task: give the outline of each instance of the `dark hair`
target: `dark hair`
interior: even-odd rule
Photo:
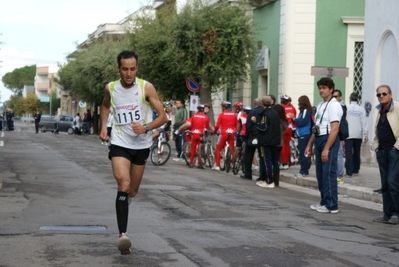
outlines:
[[[313,114],[313,108],[308,97],[309,96],[303,95],[299,97],[298,102],[299,109],[301,112],[306,109],[310,114]]]
[[[269,96],[270,96],[273,102],[273,105],[276,104],[276,97],[274,95],[270,94]]]
[[[353,91],[350,95],[350,100],[353,101],[358,101],[358,94],[354,92]]]
[[[377,87],[376,91],[377,93],[379,89],[383,87],[386,87],[388,90],[389,94],[393,94],[392,93],[390,86],[386,85],[381,85]]]
[[[281,121],[287,121],[284,107],[280,104],[277,104],[273,105],[272,109],[274,109],[277,113],[278,114]]]
[[[337,89],[336,89],[332,92],[334,92],[338,93],[341,98],[342,94],[341,90]]]
[[[138,65],[138,56],[135,52],[131,51],[122,51],[117,57],[118,68],[119,67],[121,66],[121,59],[127,59],[132,58],[132,57],[136,59],[136,65]]]
[[[321,85],[326,86],[331,89],[334,89],[335,87],[335,85],[332,79],[328,77],[324,77],[320,79],[317,83],[317,87],[320,87]]]

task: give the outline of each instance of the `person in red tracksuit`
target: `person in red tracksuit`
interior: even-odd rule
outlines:
[[[214,134],[220,129],[220,136],[216,148],[215,157],[216,161],[215,165],[214,170],[220,170],[220,153],[226,142],[228,140],[231,150],[231,155],[234,156],[234,139],[236,131],[237,125],[237,114],[230,110],[231,103],[226,101],[221,102],[222,111],[219,115],[215,128],[213,132]]]
[[[281,104],[284,108],[288,124],[288,126],[284,132],[283,136],[284,142],[280,153],[281,163],[280,169],[284,170],[289,168],[290,154],[290,142],[293,132],[294,130],[295,132],[296,127],[293,121],[293,118],[296,118],[296,111],[295,107],[291,104],[291,99],[287,94],[286,96],[285,94],[281,96]]]
[[[208,116],[204,114],[204,110],[205,106],[203,105],[198,105],[197,108],[198,111],[188,119],[187,120],[177,131],[180,132],[187,128],[190,128],[191,134],[191,146],[190,159],[190,163],[189,167],[192,168],[194,165],[194,159],[196,148],[200,143],[200,139],[203,134],[205,129],[210,130],[211,130]],[[200,157],[198,157],[198,166],[200,166]]]

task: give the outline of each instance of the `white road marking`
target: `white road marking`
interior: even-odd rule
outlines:
[[[1,147],[4,146],[4,142],[2,141],[0,141],[0,145]]]

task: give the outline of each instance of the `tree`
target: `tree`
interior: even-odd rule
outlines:
[[[139,54],[141,62],[139,72],[142,77],[152,82],[161,93],[167,97],[187,96],[188,92],[185,86],[185,80],[197,74],[201,79],[201,88],[200,95],[202,103],[207,102],[212,104],[211,93],[217,90],[225,90],[229,86],[250,76],[250,66],[255,60],[255,44],[251,18],[245,14],[245,9],[241,4],[248,6],[242,1],[237,1],[238,7],[225,1],[210,6],[204,1],[197,1],[190,5],[185,5],[180,12],[171,16],[159,16],[155,19],[146,18],[135,21],[137,27],[131,35],[132,45]],[[213,114],[209,115],[213,121]]]
[[[30,66],[26,66],[21,68],[15,69],[11,72],[7,73],[3,76],[2,81],[5,87],[9,89],[13,92],[17,94],[21,94],[22,90],[25,85],[34,85],[34,80],[36,73],[36,68],[35,64]]]
[[[85,50],[76,53],[75,58],[70,60],[65,64],[60,67],[57,82],[66,90],[70,90],[73,95],[78,95],[85,101],[90,102],[94,102],[97,107],[100,104],[102,100],[105,85],[111,81],[118,79],[119,77],[117,70],[117,56],[122,50],[126,50],[128,46],[125,38],[121,37],[121,39],[116,40],[110,37],[103,37],[89,45]]]
[[[133,31],[128,34],[129,36],[132,49],[138,53],[139,59],[139,70],[137,75],[142,78],[147,80],[153,84],[157,90],[160,97],[166,99],[187,98],[189,93],[185,84],[186,76],[181,69],[180,62],[176,60],[179,52],[176,50],[171,37],[171,28],[170,30],[171,21],[176,14],[174,6],[168,5],[158,11],[156,18],[149,16],[144,16],[136,18],[133,23],[136,26]]]
[[[200,94],[202,102],[212,102],[211,93],[217,90],[225,90],[226,87],[241,81],[250,75],[250,70],[249,66],[253,63],[255,56],[255,45],[251,18],[246,15],[244,6],[238,6],[228,3],[228,1],[222,1],[214,5],[209,5],[201,1],[197,1],[192,5],[186,5],[182,10],[175,18],[172,25],[172,36],[177,50],[179,50],[179,61],[181,66],[186,66],[183,70],[187,76],[195,74],[201,77],[201,88]]]

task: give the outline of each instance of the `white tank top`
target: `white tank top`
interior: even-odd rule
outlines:
[[[131,121],[136,121],[142,124],[147,124],[152,121],[152,107],[145,99],[145,85],[147,81],[137,78],[136,78],[133,87],[127,89],[122,86],[119,80],[109,83],[108,86],[111,98],[111,105],[113,117],[111,139],[111,144],[131,149],[143,149],[151,147],[152,143],[152,135],[150,130],[147,134],[135,134],[132,129]]]

